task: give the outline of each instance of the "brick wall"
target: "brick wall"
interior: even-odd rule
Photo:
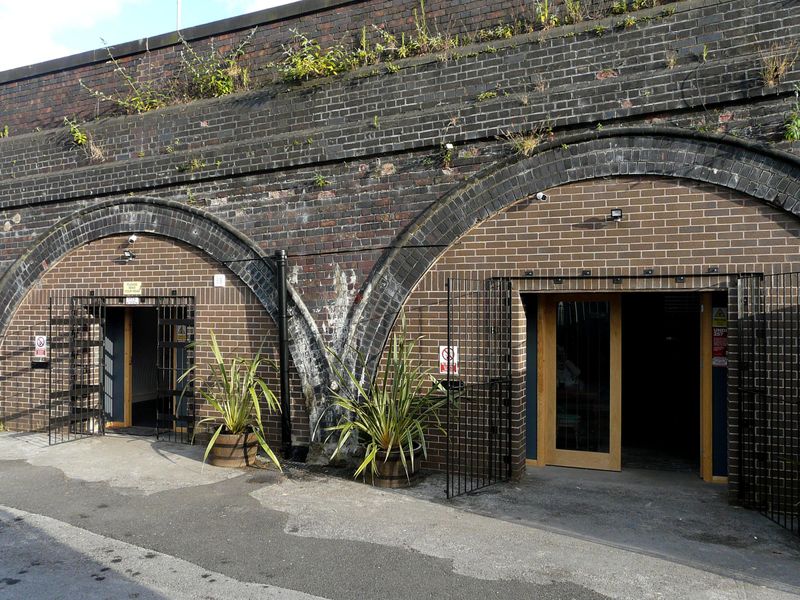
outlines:
[[[796,271],[800,265],[800,223],[794,217],[739,194],[681,179],[638,177],[591,180],[548,190],[549,200],[540,203],[532,197],[481,223],[448,249],[418,284],[404,306],[410,334],[423,337],[418,347],[420,360],[431,369],[437,369],[438,345],[446,343],[447,312],[446,277],[482,278],[492,276],[523,277],[529,270],[538,276],[579,274],[584,268],[596,275],[643,275],[645,267],[654,269],[656,275],[705,273],[708,267],[718,267],[720,273]],[[513,296],[512,353],[514,395],[512,441],[513,466],[517,474],[524,468],[525,446],[525,315],[519,293],[585,291],[728,289],[731,277],[708,276],[679,283],[672,278],[624,280],[620,285],[608,280],[577,281],[565,280],[563,284],[515,279]],[[737,397],[732,393],[729,397],[729,431],[732,430],[730,474],[734,494],[737,472],[735,431],[737,416]],[[444,438],[431,432],[430,467],[444,469]],[[620,224],[605,221],[611,208],[623,208],[625,218]],[[730,295],[730,323],[736,318],[735,297]],[[728,372],[732,388],[737,374],[734,359]]]
[[[134,247],[136,259],[127,263],[118,259],[127,247],[128,235],[107,237],[88,244],[69,254],[51,268],[28,295],[14,315],[0,349],[0,417],[11,430],[41,430],[47,428],[48,371],[30,368],[33,334],[48,334],[48,302],[51,295],[66,297],[73,295],[121,296],[124,281],[141,281],[143,296],[171,296],[173,289],[179,295],[194,295],[196,303],[195,323],[197,378],[201,382],[207,379],[212,358],[209,332],[214,331],[224,356],[253,356],[263,347],[262,354],[277,361],[277,327],[251,291],[228,269],[187,245],[157,236],[140,236]],[[290,372],[292,391],[292,415],[296,444],[308,444],[308,419],[296,372],[293,367]],[[270,443],[280,444],[280,417],[274,414],[269,419],[268,431]],[[277,369],[265,369],[263,375],[278,395],[279,385]],[[213,410],[198,395],[197,418],[213,415]],[[213,274],[227,274],[226,288],[213,288]]]
[[[185,30],[182,35],[201,53],[212,43],[223,52],[239,44],[253,26],[258,28],[251,41],[244,64],[250,68],[257,83],[272,81],[275,72],[268,65],[283,58],[283,45],[288,44],[292,29],[297,29],[326,47],[338,43],[353,47],[357,44],[363,27],[374,39],[373,26],[397,33],[415,31],[414,10],[419,13],[420,3],[414,0],[373,0],[349,2],[305,2]],[[64,116],[85,120],[114,113],[114,107],[107,103],[98,103],[79,83],[108,94],[125,91],[125,84],[115,72],[105,49],[99,49],[76,56],[0,73],[0,124],[5,124],[16,134],[60,125]],[[534,20],[532,4],[524,0],[504,0],[489,2],[482,0],[460,0],[456,2],[429,0],[424,3],[429,30],[455,36],[474,33],[481,29],[521,19]],[[175,33],[116,46],[111,49],[120,64],[134,76],[150,80],[166,79],[179,65],[182,48]],[[610,13],[611,0],[584,0],[583,4],[587,17],[601,17]],[[551,14],[564,17],[563,0],[555,0],[550,3]]]

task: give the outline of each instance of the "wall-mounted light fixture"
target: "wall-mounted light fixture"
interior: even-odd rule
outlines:
[[[654,273],[654,269],[650,268],[648,268],[644,270],[644,275],[647,276],[652,276]]]
[[[592,272],[590,271],[592,270],[582,270],[581,272],[581,276],[584,277],[590,277]]]
[[[610,214],[607,218],[607,221],[612,222],[618,222],[622,221],[623,217],[623,213],[622,209],[616,208],[610,210]]]
[[[683,283],[686,281],[686,277],[682,275],[678,275],[674,279],[676,283]]]
[[[714,266],[710,267],[708,267],[707,272],[710,274],[715,274],[719,273],[719,268]]]
[[[131,250],[127,249],[125,249],[122,255],[121,260],[128,262],[133,261],[136,257],[136,256]]]

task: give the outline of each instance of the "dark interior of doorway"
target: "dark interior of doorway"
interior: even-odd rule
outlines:
[[[124,422],[126,376],[124,367],[125,329],[126,312],[130,319],[131,368],[129,372],[131,397],[131,426],[126,428],[117,428],[117,432],[149,435],[155,432],[158,402],[157,381],[157,313],[155,308],[147,307],[112,307],[107,310],[106,328],[107,348],[106,361],[113,360],[113,367],[106,366],[106,391],[111,390],[113,410],[111,416],[111,421]]]
[[[697,293],[653,293],[624,294],[622,300],[622,429],[622,467],[692,472],[698,472],[700,459],[700,322],[701,296]]]

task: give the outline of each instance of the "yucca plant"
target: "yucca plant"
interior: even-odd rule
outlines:
[[[338,442],[332,457],[337,455],[355,433],[365,446],[364,458],[355,470],[354,477],[366,474],[368,468],[373,476],[377,475],[379,461],[386,462],[392,450],[397,452],[408,480],[414,469],[415,446],[421,447],[422,455],[427,457],[425,427],[431,426],[445,433],[438,413],[446,401],[444,389],[428,370],[418,365],[412,357],[418,339],[408,339],[405,319],[401,316],[401,330],[392,336],[383,372],[367,383],[363,383],[359,374],[346,364],[342,356],[333,351],[331,365],[337,384],[336,389],[332,389],[333,405],[344,410],[337,424],[326,428],[330,436],[339,433]],[[360,373],[368,373],[363,354],[357,353],[356,369]]]
[[[278,469],[282,470],[279,460],[266,441],[262,418],[261,401],[270,412],[280,412],[280,405],[275,395],[268,385],[257,373],[262,365],[275,363],[258,354],[253,358],[234,357],[227,362],[223,357],[213,330],[210,334],[214,360],[211,366],[211,375],[205,386],[198,386],[201,397],[218,412],[217,416],[201,419],[197,424],[210,423],[219,424],[207,444],[203,460],[205,461],[221,433],[240,435],[252,432],[267,456]],[[181,375],[178,381],[183,381],[193,376],[195,372],[195,365]]]

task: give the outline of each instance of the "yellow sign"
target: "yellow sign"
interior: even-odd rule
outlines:
[[[727,313],[727,309],[718,307],[713,309],[712,314],[712,327],[727,327],[728,322]]]
[[[123,296],[140,296],[142,293],[142,282],[123,282]]]

